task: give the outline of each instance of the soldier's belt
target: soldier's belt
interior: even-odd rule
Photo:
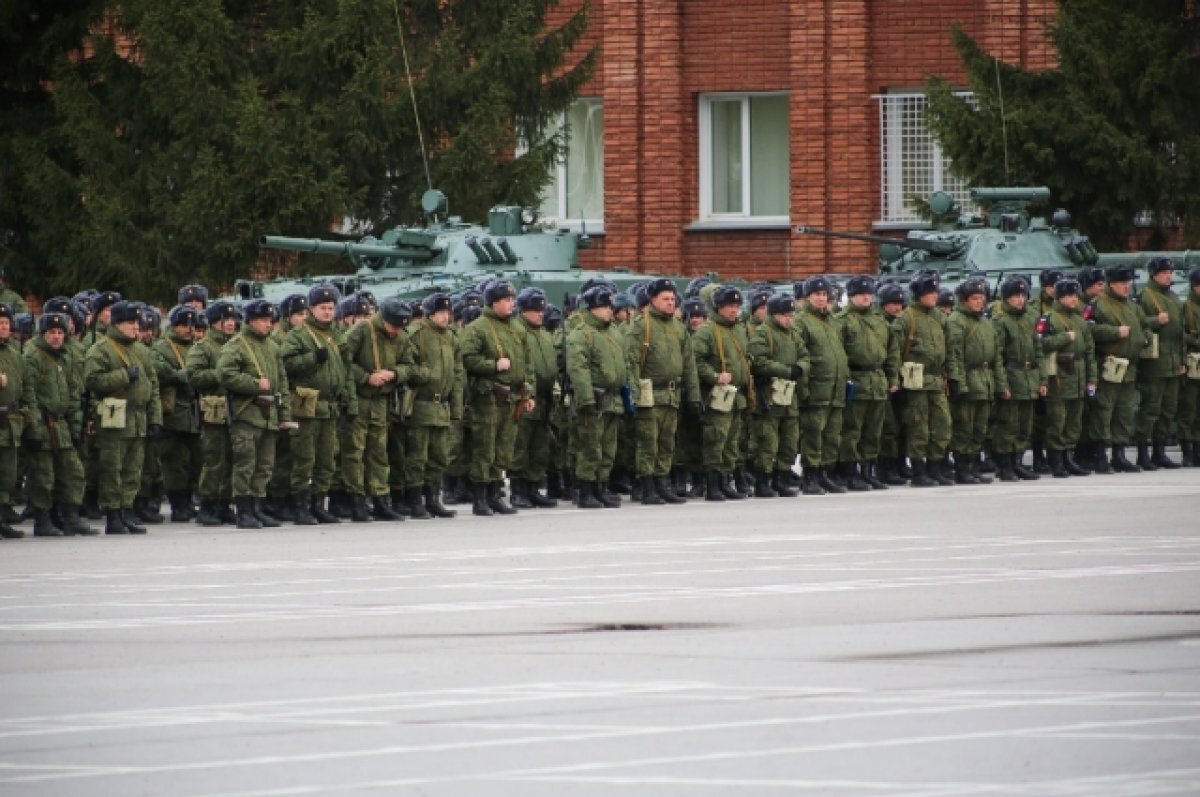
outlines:
[[[430,396],[418,396],[416,400],[420,402],[429,403],[445,404],[449,402],[449,397],[445,397],[440,393],[435,393]]]
[[[1013,360],[1006,363],[1008,369],[1015,370],[1032,370],[1038,368],[1038,363],[1026,361],[1017,361]]]
[[[986,362],[977,364],[965,366],[967,370],[981,370],[988,369],[991,367],[991,363]]]
[[[860,367],[850,366],[850,372],[853,375],[867,375],[875,373],[882,369],[882,365],[878,366],[870,367]]]
[[[677,383],[674,379],[666,382],[653,382],[653,390],[660,390],[675,391],[677,388]]]

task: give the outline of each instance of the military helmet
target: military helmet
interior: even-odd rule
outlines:
[[[581,295],[581,299],[584,305],[588,309],[595,309],[603,307],[612,307],[615,294],[608,286],[602,285],[596,285],[584,291]]]
[[[178,293],[178,304],[182,305],[190,301],[197,301],[201,302],[203,307],[207,305],[209,294],[208,290],[205,286],[197,284],[190,284],[182,287]]]
[[[66,314],[59,312],[44,312],[38,322],[38,330],[39,334],[44,333],[51,329],[59,329],[69,334],[70,330],[70,322]]]
[[[915,299],[925,295],[938,292],[940,281],[936,275],[917,275],[910,283],[910,291]]]
[[[512,283],[506,280],[493,280],[488,284],[483,293],[483,302],[489,306],[503,299],[516,297],[516,290]]]
[[[1079,271],[1078,280],[1085,290],[1090,287],[1105,280],[1105,274],[1103,269],[1097,266],[1086,266]]]
[[[291,294],[283,299],[279,305],[281,313],[284,317],[289,317],[294,314],[303,312],[309,308],[307,297],[301,294]]]
[[[1029,287],[1024,278],[1019,275],[1011,275],[1002,280],[999,290],[1002,298],[1007,299],[1018,294],[1028,296],[1029,292]]]
[[[1152,258],[1147,262],[1146,269],[1149,276],[1153,276],[1162,271],[1173,271],[1175,267],[1174,261],[1168,257],[1161,256]]]
[[[547,302],[547,298],[545,293],[542,289],[534,287],[526,287],[517,294],[517,307],[520,312],[533,311],[544,311]]]
[[[903,304],[905,300],[905,292],[901,285],[894,283],[887,283],[879,286],[876,292],[876,297],[879,304],[899,303]]]
[[[1051,267],[1041,270],[1039,277],[1039,283],[1041,287],[1053,287],[1060,280],[1064,278],[1065,273],[1061,268]]]
[[[205,310],[205,314],[210,324],[215,325],[227,319],[233,319],[237,317],[237,312],[235,307],[228,301],[220,300],[209,305]]]
[[[983,295],[986,301],[989,292],[987,282],[983,279],[976,277],[972,277],[960,283],[956,286],[955,293],[960,300],[964,300],[973,295]]]
[[[1069,277],[1065,277],[1055,284],[1055,298],[1060,299],[1065,296],[1072,295],[1079,296],[1082,292],[1082,287],[1077,279]]]
[[[310,288],[307,296],[308,304],[310,308],[320,304],[331,303],[337,303],[341,297],[340,291],[333,285],[329,283],[321,283]]]
[[[190,327],[195,326],[201,313],[194,308],[180,304],[171,309],[168,314],[168,324],[173,327],[176,326],[186,326]]]
[[[277,308],[272,303],[265,299],[256,299],[246,303],[243,307],[244,316],[247,321],[259,318],[276,318]]]
[[[785,294],[771,295],[767,303],[767,310],[770,315],[794,313],[796,309],[796,302],[794,298]]]
[[[712,298],[714,307],[718,309],[730,305],[741,305],[743,301],[742,294],[736,287],[728,285],[722,285],[713,292]]]
[[[430,316],[437,312],[445,310],[449,310],[453,312],[453,308],[451,300],[447,294],[439,292],[431,294],[424,299],[422,303],[422,308],[425,316]],[[462,305],[463,308],[470,305]]]
[[[1107,268],[1105,272],[1106,279],[1111,283],[1116,282],[1127,282],[1132,281],[1135,277],[1134,269],[1130,266],[1125,264],[1117,264]]]
[[[876,288],[876,284],[874,279],[867,275],[855,275],[848,280],[846,284],[846,295],[851,297],[865,293],[870,294],[875,292]]]
[[[833,286],[831,282],[827,277],[820,275],[816,275],[805,280],[803,284],[803,294],[805,298],[817,292],[823,291],[831,296],[834,292]]]

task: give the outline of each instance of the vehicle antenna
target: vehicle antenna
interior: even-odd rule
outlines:
[[[428,189],[433,190],[426,150],[413,83],[413,79],[408,57],[400,14],[398,0],[393,0],[394,9],[405,72],[412,104],[421,153]]]
[[[1009,158],[1006,123],[1006,118],[1002,86],[1000,76],[999,59],[994,57],[994,64],[999,102],[1002,131],[1002,138],[1004,157],[1005,185],[1011,185],[1009,166]]]

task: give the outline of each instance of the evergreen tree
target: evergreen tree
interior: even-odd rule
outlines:
[[[953,94],[954,87],[942,78],[930,78],[927,123],[953,162],[953,170],[974,185],[1049,185],[1056,204],[1072,209],[1076,223],[1103,249],[1121,249],[1134,229],[1134,216],[1149,210],[1156,228],[1150,247],[1160,245],[1179,220],[1187,222],[1186,237],[1194,242],[1200,233],[1200,21],[1188,0],[1148,0],[1134,4],[1111,0],[1063,0],[1050,33],[1060,61],[1056,69],[1031,71],[998,61],[956,26],[951,35],[964,64],[978,109]]]
[[[419,218],[418,198],[427,186],[401,43],[404,37],[434,185],[449,194],[452,212],[477,219],[496,202],[535,203],[564,142],[548,132],[594,70],[596,52],[574,53],[587,24],[586,7],[557,28],[547,30],[546,15],[557,0],[191,0],[187,3],[129,0],[119,4],[77,1],[67,17],[42,20],[32,8],[18,8],[20,46],[0,57],[0,83],[13,87],[0,106],[0,233],[6,232],[2,257],[17,285],[45,292],[114,286],[139,297],[169,300],[179,284],[198,279],[220,285],[248,272],[258,256],[256,239],[264,233],[320,235],[342,214],[384,225]],[[534,143],[515,157],[522,140]]]

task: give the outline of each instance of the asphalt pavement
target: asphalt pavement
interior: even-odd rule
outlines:
[[[566,507],[491,519],[459,518],[249,531],[165,524],[142,536],[0,541],[0,794],[17,796],[520,795],[783,795],[930,797],[1200,794],[1200,469],[853,495],[584,511]]]

